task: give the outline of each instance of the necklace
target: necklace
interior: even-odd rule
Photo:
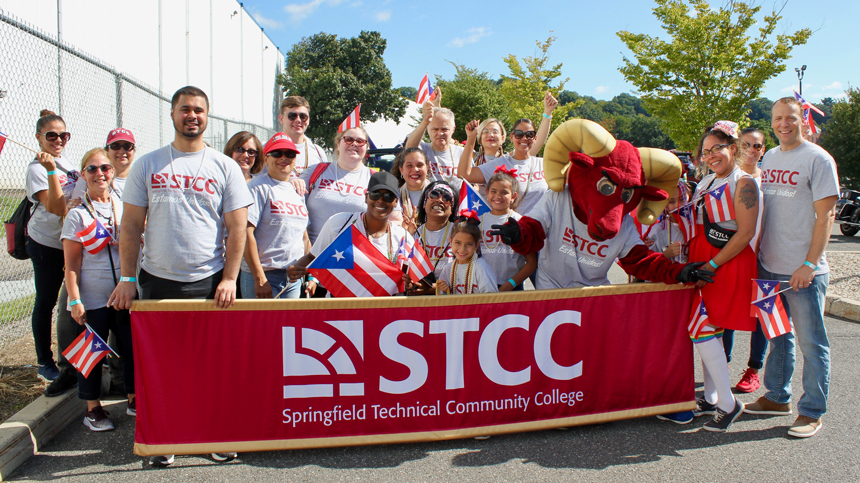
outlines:
[[[469,294],[473,293],[472,286],[472,277],[475,260],[475,256],[473,254],[468,264],[464,284],[464,294]],[[454,294],[457,281],[456,271],[457,273],[457,267],[460,263],[455,259],[452,267],[451,280],[451,285],[450,283],[448,294]]]
[[[414,220],[418,218],[418,210],[416,210],[409,194],[410,192],[405,183],[400,189],[404,215],[411,217]],[[429,184],[429,180],[425,179],[424,184],[422,191]]]
[[[527,179],[526,183],[525,188],[519,201],[521,203],[524,199],[529,190],[530,184],[532,178],[532,174],[534,170],[534,160],[533,162],[534,157],[531,156],[527,159],[529,167],[529,171],[526,177]],[[512,153],[510,157],[512,161],[519,161],[514,158]]]
[[[305,137],[305,140],[303,144],[304,160],[304,165],[302,169],[306,169],[308,166],[308,160],[309,158],[308,153],[307,140]]]
[[[449,156],[451,160],[452,166],[452,177],[446,177],[442,172],[439,166],[437,159],[439,152],[434,149],[431,144],[431,150],[433,151],[434,157],[433,163],[435,164],[437,172],[441,178],[447,182],[449,182],[455,178],[453,171],[454,158],[450,142],[448,145],[448,150]]]
[[[394,261],[392,257],[393,248],[392,235],[390,229],[390,223],[386,222],[386,226],[384,235],[388,235],[388,241],[387,245],[388,253],[387,255],[389,260],[393,263]],[[368,229],[366,219],[366,214],[362,214],[361,217],[362,219],[366,238],[372,243],[371,235]]]
[[[200,171],[202,170],[202,166],[205,159],[205,155],[206,149],[205,145],[200,158],[200,163],[198,167],[197,172],[194,177],[188,184],[189,186],[193,185],[195,180],[199,177]],[[170,157],[170,167],[172,176],[174,181],[178,183],[175,173],[173,164],[174,160],[173,150],[175,149],[171,144],[169,149]],[[182,189],[183,193],[187,191],[188,187],[183,187]]]
[[[434,257],[430,256],[431,261],[435,264],[439,263],[437,262],[446,256],[444,254],[447,248],[447,242],[445,246],[441,252],[439,257]],[[446,221],[445,226],[445,230],[442,239],[443,243],[447,239],[447,235],[450,224],[450,221]],[[426,229],[427,222],[422,227],[422,239],[426,246],[427,242]]]
[[[107,228],[112,240],[112,244],[116,244],[118,240],[119,223],[114,227],[113,221],[116,217],[114,201],[112,196],[109,196],[111,207],[111,212],[106,216],[98,210],[88,193],[85,193],[86,202],[88,201],[92,210],[93,218],[100,217],[107,221],[104,226]],[[112,232],[116,231],[116,233]]]
[[[497,247],[501,244],[501,240],[499,238],[499,242],[498,240],[495,245],[491,245],[487,242],[483,242],[486,248],[489,249],[494,249]],[[488,213],[485,213],[481,215],[480,222],[480,227],[482,234],[485,233],[483,226],[484,216]],[[508,219],[504,221],[507,222],[510,218],[510,213],[508,213]],[[504,223],[499,223],[502,224]]]

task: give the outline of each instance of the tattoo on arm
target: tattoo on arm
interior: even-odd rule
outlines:
[[[740,201],[743,203],[747,210],[750,210],[757,206],[758,202],[758,196],[756,188],[751,184],[746,184],[740,188]]]

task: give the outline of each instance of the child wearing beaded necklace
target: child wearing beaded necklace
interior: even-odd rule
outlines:
[[[536,252],[524,256],[516,253],[510,246],[503,243],[498,235],[494,236],[489,234],[492,225],[506,223],[508,219],[520,220],[521,215],[515,212],[512,207],[518,197],[519,184],[517,180],[517,170],[502,165],[497,167],[494,173],[487,182],[487,197],[491,211],[480,216],[480,223],[481,239],[480,243],[482,258],[491,268],[497,280],[502,283],[498,287],[500,292],[517,290],[523,290],[522,283],[536,270],[538,257]]]
[[[498,292],[496,279],[490,266],[482,259],[478,257],[477,251],[481,236],[479,227],[480,221],[474,211],[461,212],[461,219],[452,225],[450,243],[455,258],[448,260],[441,269],[441,276],[436,285],[437,294],[465,294]]]

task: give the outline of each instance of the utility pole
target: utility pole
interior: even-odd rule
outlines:
[[[805,71],[807,67],[807,66],[803,64],[801,68],[795,68],[795,70],[797,74],[799,85],[799,89],[798,94],[802,96],[802,80],[804,75],[804,71]]]

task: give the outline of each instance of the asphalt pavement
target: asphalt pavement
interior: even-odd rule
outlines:
[[[838,224],[834,224],[831,233],[830,241],[827,248],[827,251],[849,251],[860,252],[860,234],[849,237],[842,234]]]
[[[118,429],[108,433],[92,433],[80,423],[73,423],[38,453],[11,475],[10,480],[87,482],[218,481],[302,481],[331,483],[345,481],[603,481],[860,481],[860,417],[860,323],[827,317],[826,324],[832,347],[832,379],[828,413],[824,416],[824,426],[816,436],[801,441],[785,434],[795,416],[775,417],[742,415],[725,435],[700,430],[704,417],[682,426],[651,417],[590,426],[497,436],[484,441],[470,439],[442,442],[239,454],[238,460],[219,464],[204,456],[178,456],[171,468],[147,469],[143,459],[132,454],[134,419],[125,415],[125,403],[119,402],[108,408]],[[749,347],[749,333],[737,332],[734,359],[730,364],[733,383],[745,368]],[[224,418],[237,418],[254,425],[254,401],[244,401]],[[800,362],[794,375],[795,403],[799,399],[801,367]],[[761,389],[754,394],[738,396],[749,403],[765,392]],[[701,367],[697,362],[697,384],[701,390]]]

